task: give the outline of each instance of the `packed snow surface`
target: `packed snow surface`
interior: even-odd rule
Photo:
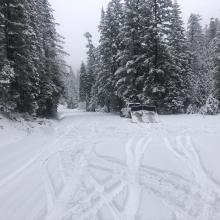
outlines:
[[[73,111],[62,109],[60,113],[60,120],[40,122],[12,122],[0,115],[0,220],[116,220],[220,220],[220,115],[203,117],[199,115],[160,116],[160,123],[153,124],[133,123],[128,119],[123,119],[116,115],[101,113],[88,113],[80,111]]]

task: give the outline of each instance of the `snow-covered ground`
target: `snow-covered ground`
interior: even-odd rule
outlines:
[[[100,113],[90,113],[60,109],[60,121],[30,122],[11,122],[0,115],[0,220],[87,220],[210,220],[220,220],[220,115],[203,117],[198,115],[160,116],[161,123],[155,124],[134,124],[128,119],[123,119],[116,115]]]

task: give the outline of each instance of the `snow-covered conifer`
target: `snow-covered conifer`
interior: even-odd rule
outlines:
[[[0,70],[0,111],[7,112],[9,112],[14,111],[14,110],[16,106],[14,100],[13,100],[11,95],[12,91],[12,83],[14,82],[15,78],[15,74],[14,70],[11,66],[9,62],[5,62],[5,63],[1,69]]]
[[[200,107],[204,105],[208,97],[212,91],[208,92],[207,90],[207,86],[209,74],[208,74],[206,58],[207,60],[207,52],[206,45],[205,36],[203,32],[202,27],[200,23],[201,18],[200,15],[195,14],[191,14],[191,15],[188,22],[187,32],[188,40],[190,45],[191,55],[191,67],[192,71],[190,77],[191,88],[192,102],[193,103]]]
[[[102,106],[107,106],[109,112],[111,109],[116,110],[118,107],[120,101],[115,91],[115,77],[114,75],[119,66],[118,57],[121,40],[120,32],[123,22],[123,10],[121,0],[112,0],[108,5],[106,13],[102,10],[101,22],[99,27],[100,35],[100,42],[99,51],[100,55],[99,66],[100,66],[96,82],[96,87],[98,87],[97,93],[98,104]]]

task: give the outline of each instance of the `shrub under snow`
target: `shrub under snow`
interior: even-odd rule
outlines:
[[[186,112],[188,113],[186,114],[197,114],[199,111],[198,107],[196,105],[190,104],[188,107]]]
[[[219,101],[212,95],[210,95],[206,101],[206,103],[204,107],[203,107],[202,106],[201,111],[202,109],[203,108],[203,110],[204,114],[214,115],[218,113],[219,111]]]

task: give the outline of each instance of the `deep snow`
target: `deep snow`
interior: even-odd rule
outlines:
[[[101,113],[90,113],[60,109],[60,120],[56,121],[32,122],[12,122],[1,116],[0,123],[0,220],[39,220],[43,219],[50,220],[81,220],[89,219],[112,220],[220,220],[220,214],[220,116],[181,115],[173,116],[160,116],[161,123],[151,124],[132,123],[129,119],[123,119],[116,115]]]

